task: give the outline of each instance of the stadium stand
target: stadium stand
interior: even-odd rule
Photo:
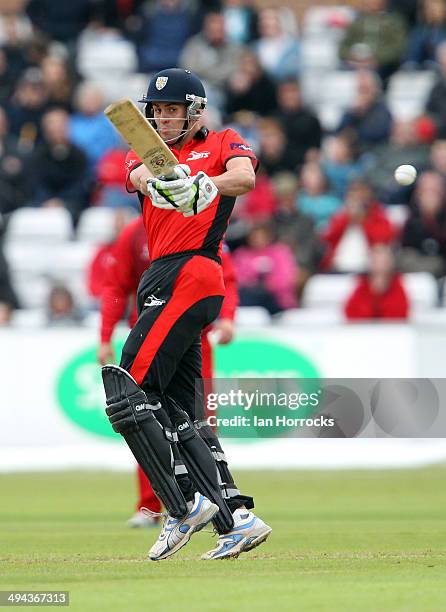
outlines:
[[[0,104],[5,112],[5,119],[0,126],[0,186],[4,194],[20,193],[15,210],[11,211],[11,197],[3,210],[7,225],[4,248],[22,308],[43,308],[51,284],[57,281],[65,283],[85,309],[91,306],[85,288],[86,267],[98,246],[112,239],[114,234],[114,210],[96,205],[100,186],[97,175],[88,176],[90,204],[82,213],[75,231],[68,211],[59,207],[30,208],[34,194],[23,192],[23,166],[32,172],[34,159],[44,141],[40,128],[41,117],[50,108],[61,105],[73,115],[76,90],[80,83],[92,82],[101,89],[105,104],[124,95],[137,99],[147,86],[148,75],[140,72],[138,52],[143,42],[138,38],[147,23],[149,2],[91,2],[89,11],[80,13],[74,4],[71,9],[77,20],[64,29],[57,28],[53,18],[57,8],[45,19],[33,9],[34,2],[10,1],[0,8]],[[362,4],[354,0],[343,3],[319,2],[291,2],[288,8],[273,12],[260,0],[250,5],[250,31],[238,37],[239,49],[257,57],[252,61],[242,53],[240,63],[232,65],[231,74],[211,95],[209,113],[217,127],[232,125],[251,141],[264,165],[258,191],[243,209],[242,198],[235,212],[233,230],[228,233],[230,249],[234,250],[244,245],[252,223],[260,221],[253,205],[284,169],[298,178],[303,163],[324,164],[324,145],[336,130],[348,109],[354,115],[342,137],[349,139],[352,159],[342,160],[342,152],[330,166],[330,176],[349,182],[356,173],[346,174],[349,167],[366,172],[376,151],[372,143],[358,151],[358,130],[354,120],[358,89],[358,70],[373,68],[373,63],[364,61],[348,68],[339,56],[339,48],[346,31],[360,13]],[[289,48],[298,50],[288,78],[299,79],[302,102],[297,111],[317,114],[323,129],[322,147],[309,149],[300,163],[287,168],[286,161],[293,144],[287,140],[286,118],[275,104],[275,92],[280,82],[273,70],[268,81],[268,101],[252,95],[257,78],[245,80],[256,63],[274,66],[266,56],[265,24],[274,30],[274,13],[280,14],[281,28],[276,29],[270,48],[280,52],[280,29]],[[393,121],[416,120],[423,146],[428,147],[444,140],[441,123],[425,109],[432,87],[442,88],[441,72],[433,62],[416,66],[406,63],[406,54],[402,53],[394,72],[385,80],[382,101],[387,104]],[[321,275],[316,268],[299,272],[298,298],[302,292],[300,305],[272,318],[273,323],[306,321],[309,317],[329,321],[337,317],[339,304],[351,287],[352,278],[349,274]],[[409,270],[403,277],[416,316],[430,312],[437,317],[439,288],[445,284],[427,273],[416,273]],[[396,229],[393,247],[398,253],[400,234],[415,203],[411,189],[406,190],[401,201],[395,183],[388,188],[399,197],[389,205],[384,201],[386,215]],[[272,319],[260,306],[240,310],[239,323],[267,325]],[[197,2],[187,40],[201,33],[208,3]],[[274,225],[279,210],[278,197],[270,190],[272,199],[261,213]],[[433,221],[434,231],[443,232],[446,203]],[[268,139],[262,141],[262,134],[274,118],[286,129],[270,130]],[[257,115],[254,108],[239,106],[240,102],[261,104]],[[236,96],[236,113],[226,113]],[[298,185],[295,198],[297,210],[302,187]],[[445,180],[442,168],[433,162],[435,171]],[[293,255],[299,265],[301,258],[294,244]],[[16,36],[5,23],[16,23]],[[224,1],[220,3],[224,15],[230,14]],[[324,228],[316,228],[320,239]],[[259,41],[259,18],[262,46]]]

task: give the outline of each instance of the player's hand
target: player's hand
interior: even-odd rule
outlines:
[[[219,319],[214,323],[211,334],[212,333],[214,334],[218,344],[224,345],[229,343],[233,340],[235,333],[235,325],[233,321],[229,319]]]
[[[173,168],[172,178],[166,179],[157,179],[151,178],[147,180],[147,190],[153,206],[164,209],[170,210],[174,210],[186,202],[187,202],[191,195],[191,186],[192,182],[189,178],[190,172],[190,167],[185,164],[179,164]]]
[[[192,192],[189,200],[180,206],[177,210],[177,212],[181,212],[185,217],[189,217],[198,214],[207,208],[214,200],[218,194],[218,189],[212,180],[204,172],[200,171],[195,177],[190,177],[189,180],[193,180],[192,186],[196,189]]]
[[[112,344],[107,342],[102,342],[98,348],[97,353],[97,360],[101,366],[111,363],[115,363],[116,359],[115,352]]]

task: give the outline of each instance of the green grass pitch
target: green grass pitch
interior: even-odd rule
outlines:
[[[200,533],[174,558],[158,563],[145,560],[147,551],[157,534],[155,530],[129,530],[124,527],[134,500],[134,479],[127,474],[69,472],[56,474],[13,474],[0,476],[0,589],[5,590],[70,590],[70,610],[77,611],[223,612],[304,611],[381,612],[386,611],[443,612],[446,607],[446,466],[409,471],[317,471],[239,472],[238,486],[256,497],[257,511],[274,528],[271,537],[264,545],[234,560],[211,562],[200,561],[199,555],[211,547],[214,541],[210,533]]]

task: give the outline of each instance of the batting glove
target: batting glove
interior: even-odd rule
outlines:
[[[171,210],[175,210],[190,199],[191,195],[191,185],[192,181],[189,177],[190,173],[190,167],[184,164],[178,164],[173,170],[171,179],[159,179],[151,178],[147,180],[148,193],[153,206],[164,209]]]
[[[193,180],[192,186],[195,190],[192,190],[190,199],[180,206],[176,211],[182,213],[184,217],[190,217],[198,214],[207,208],[214,200],[218,194],[218,189],[212,180],[204,172],[200,171],[195,177],[190,177],[190,180]]]

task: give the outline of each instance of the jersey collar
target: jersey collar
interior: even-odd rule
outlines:
[[[209,129],[204,126],[202,126],[195,134],[193,139],[188,142],[188,143],[184,145],[183,149],[188,150],[192,147],[196,145],[193,144],[200,141],[205,141],[207,138],[209,134]],[[181,152],[173,146],[170,146],[171,150],[172,150],[178,154]]]

